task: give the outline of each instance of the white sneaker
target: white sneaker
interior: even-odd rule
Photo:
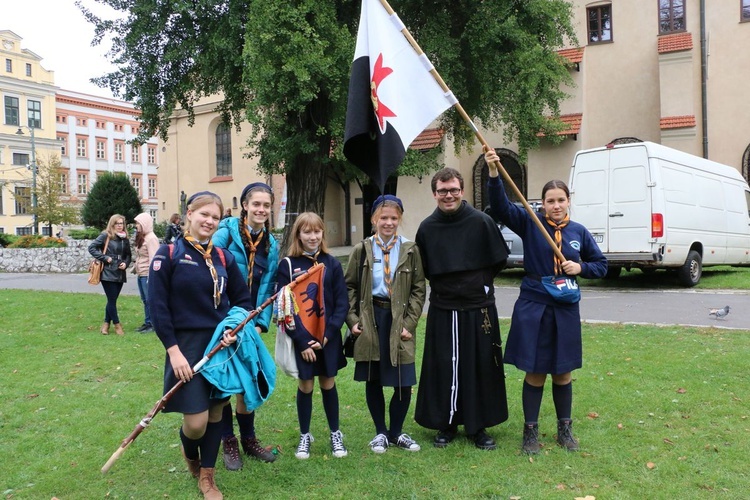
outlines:
[[[372,451],[377,454],[381,454],[387,452],[388,442],[388,437],[384,434],[378,434],[369,444]]]
[[[421,449],[420,445],[414,441],[408,434],[404,433],[399,436],[395,442],[391,442],[390,444],[399,448],[409,451],[415,452]]]
[[[334,457],[339,458],[346,457],[348,453],[343,443],[343,436],[340,430],[331,433],[331,441],[332,453]]]
[[[310,433],[300,434],[300,440],[295,454],[296,458],[301,459],[308,459],[310,455],[310,448],[311,444],[314,440],[313,436]]]

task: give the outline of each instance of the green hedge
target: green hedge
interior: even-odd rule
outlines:
[[[59,238],[36,235],[26,235],[24,236],[17,237],[16,241],[8,245],[8,248],[44,248],[67,247],[67,243],[63,240]]]

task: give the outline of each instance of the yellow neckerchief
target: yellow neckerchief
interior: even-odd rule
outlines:
[[[383,254],[383,278],[387,288],[389,296],[391,295],[391,284],[390,261],[390,253],[399,237],[395,233],[387,245],[387,246],[381,242],[381,239],[379,235],[375,235],[374,239],[376,243],[380,248]]]
[[[563,220],[557,223],[547,214],[545,216],[547,223],[555,229],[554,238],[557,247],[562,254],[562,236],[561,231],[570,221],[569,214],[566,214]],[[562,270],[562,263],[556,255],[553,256],[554,264],[554,275],[560,275],[564,274]]]
[[[211,255],[211,251],[213,248],[213,244],[210,240],[205,250],[200,243],[188,232],[184,236],[185,240],[202,255],[211,274],[214,287],[213,296],[215,310],[220,305],[221,297],[220,298],[221,292],[219,288],[219,282],[218,275],[212,261]]]
[[[252,234],[248,227],[244,218],[240,222],[242,230],[247,237],[247,241],[248,243],[246,249],[248,253],[248,270],[247,283],[249,288],[252,288],[254,262],[256,253],[260,243],[263,239],[264,233],[263,229],[260,230],[257,241],[253,242]]]

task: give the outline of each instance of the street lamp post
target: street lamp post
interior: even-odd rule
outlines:
[[[37,214],[37,170],[35,148],[35,128],[21,125],[17,130],[16,135],[24,135],[22,128],[26,128],[30,131],[31,143],[31,163],[30,167],[32,171],[32,189],[31,198],[33,217],[34,234],[37,235],[39,234]]]

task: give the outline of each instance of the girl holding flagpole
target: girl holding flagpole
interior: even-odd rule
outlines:
[[[183,419],[180,431],[181,450],[189,471],[198,481],[198,485],[205,499],[221,499],[222,495],[215,483],[215,464],[220,447],[222,410],[228,398],[216,399],[211,397],[213,386],[201,373],[193,373],[193,368],[202,358],[218,324],[224,320],[233,306],[249,310],[254,308],[246,282],[232,254],[212,245],[211,238],[218,226],[223,210],[221,199],[213,193],[204,191],[192,195],[187,201],[186,234],[172,245],[162,245],[156,253],[151,263],[149,278],[149,304],[153,326],[166,351],[164,378],[164,393],[168,392],[178,381],[187,382],[168,402],[163,411],[183,413]],[[236,337],[225,334],[221,343],[228,345],[236,342]]]
[[[247,185],[243,190],[240,199],[242,209],[239,218],[229,217],[222,219],[217,230],[212,239],[215,246],[229,250],[234,256],[246,280],[254,307],[259,307],[274,292],[278,262],[278,245],[270,231],[269,220],[272,208],[273,198],[271,187],[261,181]],[[277,456],[260,444],[255,432],[255,412],[247,408],[243,394],[237,394],[236,418],[239,425],[240,435],[239,444],[234,434],[231,402],[223,408],[223,458],[225,466],[228,470],[238,470],[242,468],[242,461],[239,451],[240,443],[246,454],[264,462],[274,462]],[[253,324],[259,334],[268,330],[273,308],[267,307],[253,320]]]
[[[416,383],[415,356],[416,345],[415,338],[417,324],[425,302],[426,288],[420,253],[415,243],[396,233],[404,211],[402,201],[394,195],[381,195],[373,203],[372,221],[376,234],[355,246],[349,258],[346,276],[350,306],[347,323],[357,340],[354,346],[355,380],[365,382],[366,402],[375,426],[376,436],[369,444],[373,453],[384,453],[390,445],[409,451],[419,451],[421,446],[402,430],[411,400],[412,388]],[[386,425],[383,386],[393,387],[394,391],[389,404],[390,430]]]
[[[314,379],[317,375],[322,395],[324,409],[330,432],[332,455],[338,458],[348,455],[339,426],[339,402],[335,378],[338,371],[347,365],[342,350],[341,328],[346,317],[349,305],[342,267],[336,258],[329,254],[325,239],[324,223],[316,213],[306,212],[298,215],[291,232],[291,242],[288,256],[279,263],[278,274],[278,286],[279,290],[316,264],[324,264],[325,270],[322,284],[310,283],[299,296],[306,297],[299,301],[299,317],[324,314],[324,331],[316,332],[307,331],[303,324],[297,324],[295,329],[286,330],[293,340],[299,376],[297,396],[297,411],[300,428],[300,438],[295,456],[299,459],[309,459],[311,443],[314,439],[310,432]],[[324,300],[322,304],[312,297],[318,286],[322,286]]]

